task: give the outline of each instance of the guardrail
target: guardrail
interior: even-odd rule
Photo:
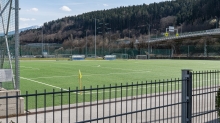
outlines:
[[[147,42],[151,43],[154,42],[165,41],[167,40],[178,39],[192,37],[200,36],[209,35],[220,34],[220,29],[218,28],[219,29],[214,29],[201,31],[191,32],[183,33],[178,36],[172,36],[164,37],[153,39],[148,40]]]

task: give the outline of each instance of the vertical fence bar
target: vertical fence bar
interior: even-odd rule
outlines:
[[[76,122],[78,122],[78,96],[79,92],[78,87],[76,87]]]
[[[148,83],[147,85],[148,82],[146,80],[146,86],[145,84],[146,90],[146,101],[145,99],[146,106],[146,110],[148,107],[147,103],[148,104],[147,102],[148,96],[147,97],[148,91],[148,85],[147,87]],[[146,112],[145,116],[146,115],[145,120],[147,123],[148,116],[147,118],[148,114],[147,116],[148,112],[147,110]]]
[[[55,104],[55,89],[53,89],[53,93],[52,97],[53,95],[52,99],[53,103],[52,101],[53,105],[52,108],[53,106],[53,123],[55,122],[55,118],[54,120],[55,116],[54,108]]]
[[[195,82],[196,89],[195,90],[194,92],[193,90],[193,95],[196,94],[197,95],[198,93],[197,89],[199,89],[198,84],[197,77],[197,73],[196,75],[193,71],[193,78],[192,76],[193,82]],[[199,105],[197,97],[196,99],[194,97],[193,102],[193,104],[195,107],[194,102],[195,104],[194,100],[196,100],[196,108],[198,109]],[[197,116],[195,120],[198,121],[199,120]],[[198,111],[197,109],[196,114]],[[194,85],[194,84],[193,83],[193,85]],[[195,91],[196,91],[196,92],[195,93]],[[195,113],[195,112],[194,111],[194,113]]]
[[[171,88],[170,86],[171,90],[171,105],[173,104],[172,99],[173,101],[173,95],[172,90],[173,92],[172,88],[173,80],[171,78]],[[173,119],[173,114],[172,116],[173,112],[172,107],[174,106],[171,106],[171,122],[172,123]]]
[[[137,112],[138,108],[138,83],[137,81],[136,90],[136,110]],[[137,116],[138,118],[137,114],[139,113],[136,112],[136,122],[137,123]]]
[[[163,107],[163,123],[164,123],[165,118],[164,120],[165,117],[164,115],[165,113],[165,112],[164,108],[166,107]],[[164,79],[163,81],[163,95],[164,95],[165,89],[164,90],[165,86],[164,87],[165,84]],[[163,105],[165,105],[165,97],[164,99],[165,96],[163,96],[163,101]]]
[[[103,87],[103,116],[104,118],[105,116],[105,84]],[[103,123],[104,123],[104,120],[106,119],[103,118]]]
[[[46,88],[44,91],[44,123],[46,123]]]
[[[153,84],[151,79],[150,88],[150,109],[152,109],[152,84]],[[152,122],[151,118],[152,120],[152,112],[151,111],[153,110],[150,110],[150,122]]]
[[[90,121],[92,118],[92,86],[90,86]],[[89,122],[91,123],[91,121]]]
[[[6,123],[8,123],[8,92],[6,92]]]
[[[61,114],[61,123],[63,122],[63,118],[62,120],[63,116],[63,89],[61,89],[61,94],[60,92],[61,96],[61,103],[60,101],[61,105],[60,103],[61,108],[60,106],[61,110],[60,108],[61,111],[60,114],[61,112],[60,116]]]
[[[199,93],[201,93],[201,90],[203,91],[202,87],[203,87],[203,82],[201,83],[200,80],[202,80],[201,77],[203,77],[203,75],[201,75],[200,74],[198,76],[199,79],[198,80],[199,81],[199,87],[200,87],[199,89],[201,89],[199,90]],[[203,103],[203,101],[201,101],[199,102],[199,112],[201,112],[202,109],[202,105],[201,104]],[[199,122],[202,122],[202,118],[199,118]],[[199,96],[199,101],[201,99],[201,96]],[[200,71],[197,72],[200,73]],[[202,96],[203,97],[203,96]],[[202,99],[203,99],[203,98]]]
[[[209,99],[210,103],[210,109],[212,106],[212,102],[211,104],[212,100],[211,102],[212,97],[211,99],[212,95],[211,97],[212,94],[212,90],[211,92],[212,86],[211,87],[212,83],[211,85],[212,79],[211,81],[212,77],[212,73],[210,73],[210,78],[209,76],[210,82],[208,83],[210,83],[209,87],[210,87],[209,91],[210,90],[209,96],[211,96],[209,97],[210,101]],[[210,121],[211,119],[211,113],[210,115]],[[211,70],[210,72],[212,72]]]
[[[176,94],[177,96],[176,89],[177,91],[176,86],[177,81],[175,77],[174,82],[174,92],[175,90],[174,94],[175,92],[174,99],[174,103],[176,103]],[[175,119],[176,115],[176,105],[174,105],[174,123],[176,123],[175,120],[176,122],[176,117]]]
[[[133,112],[133,82],[132,83],[131,96],[131,112]],[[133,113],[131,115],[131,123],[133,122]]]
[[[26,123],[28,123],[28,91],[26,91]]]
[[[207,71],[206,76],[206,88],[205,86],[206,90],[206,98],[207,96],[206,101],[206,106],[205,104],[206,110],[204,111],[208,111],[208,106],[209,102],[208,98],[209,99],[208,89],[209,91],[208,87],[209,75],[209,71]],[[206,121],[208,121],[209,117],[209,115],[208,117],[209,113],[206,114],[207,118]]]
[[[68,109],[68,113],[69,117],[68,115],[69,119],[68,118],[69,122],[70,123],[70,105],[71,101],[70,94],[70,88],[69,86],[68,94],[69,102],[68,101],[69,108]]]
[[[141,123],[143,122],[142,119],[143,119],[142,114],[143,116],[143,110],[142,112],[143,108],[143,101],[142,103],[143,99],[142,101],[143,97],[143,80],[141,83]]]
[[[98,95],[99,91],[98,93],[99,88],[98,90],[99,86],[97,84],[97,91],[96,89],[97,93],[97,106],[96,104],[97,108],[97,120],[98,118]],[[97,122],[98,123],[98,119]]]
[[[219,78],[220,80],[219,75],[220,71],[218,71],[218,73],[215,78],[216,81],[215,82],[215,91],[216,93],[215,94],[219,93],[216,91],[220,90],[216,88],[218,87],[217,84],[219,85],[220,83],[219,82]],[[220,120],[219,119],[218,114],[218,109],[215,114],[217,115],[215,115],[216,119]],[[217,79],[218,81],[218,83],[216,83]]]
[[[128,122],[128,120],[127,117],[128,119],[127,115],[128,109],[127,111],[128,105],[128,83],[126,83],[126,123]]]
[[[16,93],[16,122],[18,123],[18,97],[19,99],[18,94],[18,90]],[[19,93],[19,95],[20,95],[20,94]]]
[[[121,84],[121,88],[120,86],[121,92],[120,97],[121,95],[121,102],[120,100],[121,104],[121,113],[122,114],[122,109],[123,111],[122,102],[122,97],[123,97],[122,93],[123,95],[122,90],[122,82]],[[122,115],[121,115],[120,118],[121,123],[122,123]]]
[[[85,119],[85,85],[83,88],[83,122]]]
[[[117,84],[115,84],[115,123],[116,123],[116,113],[117,109],[116,111],[117,105],[116,107],[117,103],[116,105],[117,92]]]
[[[192,73],[190,71],[192,70],[182,70],[182,123],[191,123],[192,111]]]
[[[166,96],[167,99],[167,105],[169,104],[168,92],[169,88],[168,79],[166,81],[167,89],[166,87],[167,91],[166,89],[167,97]],[[169,114],[168,116],[169,112],[169,106],[167,106],[167,110],[166,114],[167,112],[167,123],[169,122]]]
[[[37,105],[38,103],[37,102],[38,98],[37,100],[37,90],[35,90],[35,113],[36,111],[35,119],[36,123],[37,123],[37,108],[38,110]]]
[[[110,83],[109,92],[109,116],[111,116],[111,85]],[[111,118],[109,118],[109,123],[111,123]]]
[[[159,95],[159,107],[161,107],[160,102],[161,102],[160,97],[161,97],[160,88],[160,79],[159,81],[159,93],[158,91]],[[161,118],[160,117],[160,109],[162,108],[159,108],[159,123]]]
[[[157,87],[156,81],[155,79],[155,83],[153,84],[155,84],[155,88],[154,92],[155,96],[154,95],[155,101],[155,106],[154,104],[155,108],[157,104],[156,105],[156,101],[157,103],[156,98],[157,100],[156,95],[156,87],[157,89],[156,85]],[[157,115],[156,117],[157,113],[157,109],[155,109],[155,114],[154,118],[156,119],[154,119],[156,122],[157,118],[156,120]]]

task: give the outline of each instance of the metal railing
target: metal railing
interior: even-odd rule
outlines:
[[[65,90],[49,92],[44,91],[43,93],[28,94],[20,95],[18,93],[14,96],[8,95],[4,97],[0,97],[0,100],[4,100],[6,105],[0,107],[6,109],[3,116],[1,116],[0,121],[3,123],[7,123],[10,121],[17,123],[53,123],[57,122],[64,123],[70,122],[81,123],[89,122],[118,123],[126,122],[127,123],[150,122],[171,122],[175,123],[184,122],[218,122],[217,110],[215,107],[215,94],[216,94],[220,84],[219,77],[220,71],[191,72],[190,70],[182,70],[182,79],[176,79],[159,81],[155,81],[136,83],[105,86],[99,87],[100,86],[87,88],[71,90]],[[20,97],[24,98],[24,104],[25,112],[18,115],[18,100]],[[12,106],[8,104],[14,97],[15,100],[16,114],[12,115],[8,115]]]
[[[155,40],[155,38],[148,41],[145,41],[150,43],[155,42],[157,42],[169,40],[179,39],[193,37],[199,36],[212,35],[220,34],[220,30],[219,28],[217,29],[205,30],[201,31],[189,32],[183,33],[178,36],[172,36],[164,37],[156,38]]]

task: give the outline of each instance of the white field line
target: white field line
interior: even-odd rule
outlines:
[[[41,70],[39,68],[35,68],[31,67],[20,66],[20,67],[28,69],[39,70]]]
[[[61,91],[61,89],[66,91],[70,91],[68,89],[62,88],[48,84],[34,80],[22,77],[19,78],[23,79],[34,82],[40,84],[55,88],[60,89]],[[111,93],[112,92],[117,91],[122,91],[117,89],[115,91],[115,89],[111,89]],[[125,89],[121,89],[124,91],[128,90],[132,90],[131,86],[130,88]],[[151,87],[148,86],[147,88],[152,88],[156,86],[154,85],[150,86]],[[172,85],[172,86],[175,84],[165,84],[164,86]],[[110,92],[110,91],[106,91],[110,89],[105,89],[105,92]],[[133,91],[134,90],[139,88],[133,87]],[[85,94],[89,94],[91,93],[87,91]],[[96,95],[97,92],[92,92],[94,94],[95,93]],[[97,93],[102,93],[104,92],[99,92]],[[147,87],[143,87],[141,88],[145,88]],[[164,85],[159,85],[162,86]],[[103,90],[102,88],[101,90]]]
[[[155,90],[155,86],[156,88],[157,86],[156,90],[159,90],[158,88],[159,87],[164,87],[160,89],[161,90],[162,89],[167,89],[167,87],[165,88],[165,86],[170,86],[170,87],[176,85],[176,87],[181,87],[177,85],[182,84],[182,82],[180,81],[178,82],[176,82],[172,84],[168,84],[164,83],[165,84],[161,83],[163,84],[156,84],[156,86],[155,85],[149,86],[148,85],[147,88],[152,88],[150,89]],[[114,91],[120,92],[121,90],[124,91],[128,90],[132,90],[132,87],[126,88],[127,87],[123,87],[124,89],[117,88],[115,91],[115,89],[111,89],[111,92],[116,92]],[[144,86],[139,85],[138,87],[134,86],[133,89],[134,92],[136,88],[137,89],[142,89],[140,88],[145,89],[146,87],[146,86],[142,85]],[[102,92],[98,92],[99,93],[103,93],[103,91],[104,90],[106,90],[104,92],[108,92],[106,93],[110,92],[109,89],[103,89],[99,89],[102,90]],[[89,94],[91,93],[88,91],[86,92],[85,93],[85,94]],[[97,91],[95,92],[91,92],[93,94],[97,94]],[[197,83],[202,81],[196,81],[193,83]],[[208,82],[206,80],[202,82]],[[209,85],[212,85],[212,83],[209,83]],[[175,87],[172,88],[175,89]],[[212,79],[215,80],[217,79]],[[206,86],[208,85],[203,85]],[[218,78],[217,80],[219,80]]]
[[[137,72],[133,72],[119,73],[114,73],[100,74],[83,74],[83,76],[97,76],[95,75],[99,76],[102,75],[100,76],[104,75],[102,76],[107,75],[123,75],[137,73],[141,73],[150,72],[152,71],[135,71]],[[74,75],[62,76],[56,76],[42,77],[31,78],[29,79],[34,79],[47,78],[59,78],[63,77],[61,78],[66,77],[76,77],[79,75],[77,74],[78,75]]]
[[[34,82],[40,84],[44,85],[55,88],[60,89],[62,89],[66,91],[70,91],[67,89],[66,89],[55,86],[41,82],[34,80],[22,77],[19,78],[23,79]]]
[[[66,91],[70,91],[68,89],[62,88],[48,84],[34,80],[22,77],[19,78],[27,80],[40,84],[55,88],[62,90],[61,89]],[[156,85],[148,86],[147,87],[148,88],[155,89],[155,87],[159,87],[160,86],[164,88],[164,86],[172,86],[176,85],[176,86],[182,83],[180,82],[176,82],[178,83],[169,84],[163,83],[165,84],[158,84],[155,86]],[[111,91],[111,92],[120,91],[132,90],[132,89],[130,86],[129,88],[123,89],[117,89],[119,88],[115,89],[111,89]],[[133,88],[133,90],[143,88],[143,89],[146,88],[146,85],[145,87],[141,86],[136,87],[135,85]],[[91,94],[89,93],[96,94],[97,94],[97,92],[98,91],[94,92],[86,91],[85,94]],[[108,89],[100,89],[100,90],[105,90],[104,92],[110,92],[110,90]],[[196,83],[200,82],[202,81],[196,81]],[[202,82],[207,82],[206,80]],[[103,91],[102,92],[98,92],[99,93],[103,93],[103,92]],[[157,90],[159,89],[157,88],[156,88]],[[215,80],[217,79],[212,79]],[[80,94],[82,93],[77,93]],[[166,87],[165,89],[167,89]],[[210,84],[211,86],[211,83]]]
[[[117,68],[107,67],[103,67],[100,65],[99,64],[90,66],[91,65],[82,65],[78,64],[75,66],[82,66],[93,67],[104,68],[108,69],[119,70],[132,71],[144,71],[146,70],[141,70],[127,69]],[[62,63],[58,63],[60,64],[71,65],[71,66],[74,64]],[[54,64],[56,64],[55,62]]]

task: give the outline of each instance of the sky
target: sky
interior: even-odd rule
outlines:
[[[39,26],[43,25],[43,23],[47,22],[68,16],[72,16],[82,14],[88,12],[99,10],[105,10],[119,7],[121,6],[142,5],[143,3],[147,4],[154,3],[154,2],[158,3],[166,0],[19,0],[19,4],[20,10],[19,17],[20,27],[18,28],[23,28],[33,26]]]

